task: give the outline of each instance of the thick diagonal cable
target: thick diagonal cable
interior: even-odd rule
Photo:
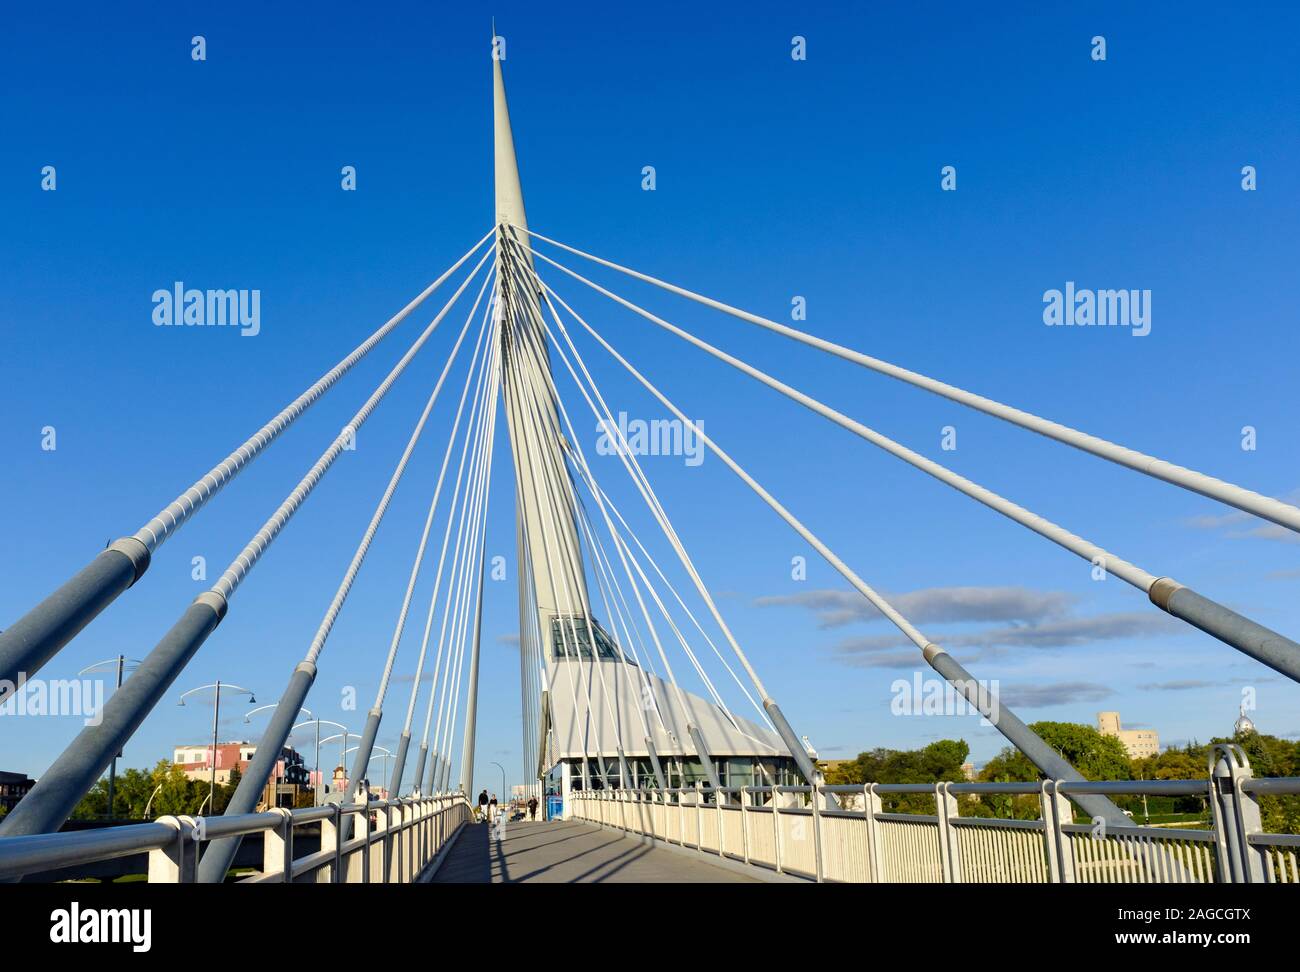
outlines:
[[[492,392],[490,377],[498,351],[497,329],[494,323],[489,330],[489,353],[484,355],[460,457],[456,479],[456,485],[445,528],[435,584],[431,598],[422,641],[422,651],[426,651],[443,575],[448,542],[453,521],[457,523],[457,536],[442,619],[428,705],[415,778],[415,788],[422,791],[435,705],[446,697],[451,661],[449,656],[447,672],[443,672],[443,659],[448,621],[452,610],[453,593],[464,548],[463,539],[471,492],[471,483],[483,443],[483,425]],[[430,793],[436,789],[436,777],[431,770],[429,779]],[[457,505],[464,485],[464,495],[458,520],[456,515]],[[472,442],[473,448],[469,466],[465,463]],[[436,755],[429,768],[436,768]]]
[[[433,283],[217,465],[131,536],[118,539],[45,599],[0,632],[0,684],[20,684],[32,676],[110,604],[139,580],[148,568],[154,551],[325,393],[446,280],[450,278],[495,231],[495,226]]]
[[[577,520],[590,550],[598,588],[605,611],[616,631],[622,630],[623,641],[627,641],[628,633],[622,616],[612,595],[602,557],[598,551],[598,543],[585,508],[579,505]],[[631,665],[621,644],[617,646],[622,671],[632,684],[636,684],[629,671]],[[650,729],[643,705],[636,705],[636,709],[640,715],[644,735],[650,735]]]
[[[484,403],[475,445],[475,452],[457,536],[457,550],[453,560],[453,571],[443,618],[443,632],[447,631],[447,620],[451,621],[449,664],[443,679],[439,714],[431,753],[435,774],[430,780],[446,779],[450,772],[450,735],[451,709],[456,703],[463,673],[465,644],[464,629],[473,582],[470,573],[476,564],[478,528],[481,514],[481,502],[486,486],[485,470],[489,457],[496,411],[495,404],[499,379],[499,328],[494,328],[493,355],[489,363],[489,374],[484,392]]]
[[[499,386],[499,367],[494,369],[490,384],[489,400],[491,405],[485,432],[484,457],[477,486],[469,556],[465,557],[466,570],[473,573],[464,575],[464,594],[459,634],[460,654],[463,658],[468,640],[468,628],[471,603],[477,603],[480,610],[483,580],[483,553],[485,549],[488,505],[495,432],[497,391]],[[447,748],[444,760],[444,790],[449,789],[453,753],[451,748],[459,711],[460,687],[464,665],[458,665],[451,714],[445,739]],[[477,684],[471,684],[468,691],[477,691]],[[475,638],[480,633],[476,623]]]
[[[883,597],[868,585],[823,542],[725,452],[587,322],[561,301],[571,316],[648,391],[667,408],[772,509],[921,650],[925,660],[960,692],[984,716],[1049,777],[1064,779],[1082,779],[1077,771],[1033,733],[994,697],[979,689],[974,679],[944,650],[930,641]],[[1126,818],[1105,798],[1091,796],[1078,802],[1088,811],[1119,822]],[[581,357],[566,333],[566,342],[577,359]],[[547,293],[559,300],[558,296],[542,283]]]
[[[440,501],[446,474],[457,440],[465,404],[474,381],[480,352],[486,351],[489,341],[489,308],[485,310],[479,338],[469,365],[440,466],[434,490],[397,624],[394,638],[400,640],[416,583],[421,569],[429,535]],[[404,724],[400,736],[391,779],[392,791],[399,795],[410,741],[410,732],[427,654],[429,628],[426,624],[414,674]],[[445,534],[439,561],[439,582],[441,577],[442,559],[445,555],[447,534]],[[432,601],[436,601],[438,587],[435,583]],[[453,495],[452,509],[457,501]]]
[[[632,574],[627,561],[625,548],[621,545],[616,544],[616,551],[619,555],[621,563],[633,587],[633,591],[648,631],[662,662],[668,682],[677,698],[678,704],[677,711],[689,719],[690,708],[685,700],[685,695],[676,677],[655,625],[640,593],[640,588]],[[669,713],[673,723],[673,730],[665,729],[675,746],[681,748],[683,736],[681,729],[676,722],[676,712],[670,708]],[[641,489],[642,485],[632,468],[628,467],[627,461],[620,450],[620,456],[628,472]],[[569,369],[580,389],[586,398],[586,390],[573,372],[572,367],[565,358],[565,364]],[[612,530],[612,524],[608,517],[608,513],[602,509],[602,514],[606,521],[607,529]],[[521,286],[520,291],[532,294],[532,287]],[[549,334],[549,329],[541,318],[539,309],[539,319],[544,330]],[[562,408],[562,402],[556,395],[557,402]],[[571,437],[576,440],[576,434],[571,430]],[[595,408],[587,398],[589,407]],[[601,501],[597,496],[598,507]],[[698,671],[698,663],[693,660],[696,665]],[[600,391],[594,389],[598,395]],[[663,721],[661,712],[661,725]],[[643,490],[642,495],[646,495]]]
[[[1300,682],[1300,644],[1236,613],[1167,576],[1156,575],[1124,559],[927,458],[779,380],[560,265],[541,254],[536,255],[609,298],[713,356],[927,474],[1123,580],[1147,594],[1153,604],[1295,680]]]
[[[125,744],[226,614],[229,598],[257,560],[292,517],[345,447],[424,344],[494,251],[489,248],[448,301],[305,476],[210,590],[200,595],[105,706],[99,724],[86,727],[30,790],[38,799],[26,800],[0,822],[0,836],[47,832],[58,827]]]
[[[665,525],[667,519],[662,507],[658,505],[657,498],[653,498],[653,489],[649,485],[644,474],[626,442],[621,442],[620,447],[617,451],[625,467],[636,483],[644,498],[651,507],[652,511],[659,520],[662,527],[671,540],[676,537],[675,530],[672,529],[671,524]],[[697,674],[726,716],[736,725],[735,721],[721,699],[703,667],[669,615],[640,566],[636,564],[638,571],[641,575],[648,591],[654,599],[659,610],[664,614],[665,618],[677,637],[680,644]],[[655,643],[660,652],[661,658],[670,677],[670,682],[677,696],[681,710],[688,720],[688,734],[692,736],[697,748],[701,747],[701,739],[695,738],[696,734],[693,726],[689,722],[691,709],[681,688],[672,672],[671,667],[664,652],[652,622],[650,621],[648,612],[645,612],[645,618],[654,638]],[[626,548],[617,543],[617,535],[613,528],[607,512],[602,511],[609,527],[616,540],[616,546],[622,559],[625,551],[630,554],[630,548]],[[589,407],[593,407],[585,389],[572,371],[572,367],[566,359],[565,363],[588,401]],[[541,322],[545,333],[549,334],[550,330],[541,315],[540,304],[535,304]],[[599,390],[590,379],[589,373],[588,380],[594,392],[604,405],[603,398],[600,394]],[[536,284],[536,293],[544,293],[534,273],[531,278]],[[570,438],[576,443],[578,437],[569,422]],[[556,319],[558,328],[563,326],[556,316],[554,308],[548,303],[548,308]],[[533,286],[520,287],[532,297],[534,290]],[[607,426],[618,427],[609,416]],[[552,381],[551,386],[551,394],[558,399],[558,395],[554,390],[554,386]],[[806,770],[811,773],[811,763],[807,761],[805,757]],[[517,247],[507,239],[507,245],[510,250]],[[516,263],[521,267],[526,267],[526,263],[521,260]],[[707,754],[701,749],[700,754],[702,758],[707,758]],[[644,610],[644,602],[640,601],[639,590],[637,596]],[[631,456],[632,467],[628,463],[628,456]],[[727,631],[724,621],[721,625],[724,631]],[[720,615],[715,612],[715,617],[721,621]],[[568,422],[567,412],[564,412],[566,422]],[[557,347],[558,351],[563,355],[563,350]],[[698,584],[702,585],[702,581],[696,580]],[[607,415],[609,410],[607,406],[605,406]],[[688,556],[684,562],[690,562]],[[561,409],[563,409],[562,402],[559,402]],[[597,503],[601,502],[597,495]],[[804,755],[801,748],[800,755]],[[635,466],[636,473],[632,472]],[[689,569],[694,569],[692,564]],[[680,545],[680,539],[676,542]],[[706,591],[705,597],[709,597]],[[801,770],[805,768],[801,764]],[[775,703],[771,703],[774,708]],[[552,340],[555,340],[552,334]]]
[[[635,469],[634,481],[688,573],[719,627],[762,698],[764,707],[770,710],[774,704],[760,678],[732,633],[696,568],[685,547],[658,500],[618,423],[613,421],[612,413],[569,337],[551,300],[552,296],[563,305],[568,313],[585,326],[585,322],[566,304],[534,273],[533,278],[541,294],[546,297],[552,317],[570,350],[602,407],[607,429],[617,432],[619,448],[615,451],[630,473]],[[547,332],[558,349],[559,341],[547,326]],[[509,246],[519,245],[508,241]]]
[[[575,720],[585,713],[586,719],[581,736],[584,755],[584,773],[587,773],[588,753],[592,750],[587,741],[594,735],[595,750],[603,775],[604,769],[598,721],[591,716],[589,709],[578,705],[577,685],[580,680],[585,681],[585,673],[582,669],[580,643],[573,614],[571,610],[567,619],[574,648],[574,664],[578,667],[579,679],[568,678]],[[544,433],[538,428],[535,398],[528,395],[529,383],[523,381],[516,368],[508,368],[504,378],[512,387],[514,397],[519,404],[520,421],[528,422],[539,440]],[[552,552],[559,544],[553,530],[560,512],[552,507],[550,515],[541,517],[545,563],[550,590],[559,594]],[[545,474],[548,468],[541,456],[529,449],[528,462],[521,464],[526,466],[531,482],[523,486],[531,486],[534,496],[540,500],[543,494],[537,468],[541,463]],[[568,577],[576,570],[571,551],[566,548],[558,552],[569,559],[567,569],[561,572],[565,602],[571,605],[575,599]],[[511,306],[511,334],[517,342],[528,328],[519,326],[518,316],[526,311],[522,306]],[[508,260],[502,264],[510,274],[513,264]],[[554,492],[549,489],[545,492],[555,502]],[[584,694],[590,704],[590,690],[584,690]],[[569,657],[566,646],[563,655]]]
[[[598,264],[833,355],[1107,460],[1261,517],[1292,530],[1300,531],[1300,508],[1188,468],[1140,452],[926,376],[735,307],[583,251],[532,231],[525,229],[528,235]]]
[[[347,802],[355,800],[360,782],[367,774],[383,712],[383,702],[400,641],[401,633],[419,565],[417,561],[409,582],[393,638],[386,656],[374,705],[369,711],[357,749],[352,772],[348,779]],[[486,277],[468,314],[452,355],[453,360],[467,333],[492,277],[490,272]],[[425,419],[446,378],[451,361],[439,379],[425,413]],[[340,827],[340,839],[346,841],[350,835],[350,822],[345,818]],[[421,539],[420,552],[422,556],[433,513],[432,507]],[[379,522],[375,519],[364,542],[367,546]],[[396,476],[380,505],[385,507],[396,482]],[[403,457],[402,464],[408,459],[415,442],[414,436]],[[381,518],[382,512],[377,509],[376,516]],[[471,361],[470,375],[473,370]]]
[[[558,519],[562,513],[555,505],[564,501],[577,516],[577,497],[567,470],[560,466],[559,452],[552,450],[541,450],[540,457],[543,475],[549,484],[544,494],[550,498],[552,516]],[[564,439],[549,412],[542,407],[539,396],[548,392],[551,402],[559,409],[564,408],[551,385],[537,390],[528,383],[520,382],[519,397],[532,406],[527,412],[537,440],[550,439],[563,443]],[[591,667],[600,681],[602,700],[617,738],[621,739],[620,721],[614,710],[603,667],[599,660],[599,651],[587,592],[579,586],[578,600],[591,641]],[[572,549],[567,531],[561,531],[560,540],[561,552],[568,561],[575,576],[581,568],[581,551]],[[592,687],[589,676],[584,672],[580,643],[575,633],[575,651],[574,663],[587,682],[585,691],[589,700]],[[531,328],[519,328],[518,340],[530,343]],[[568,589],[568,573],[562,574],[567,598],[572,602],[572,593]],[[602,755],[600,761],[602,774],[608,774]],[[536,355],[539,346],[532,344],[530,351]],[[577,628],[570,614],[570,628]],[[598,736],[598,755],[603,753]]]
[[[640,672],[642,687],[649,695],[662,728],[664,724],[657,700],[653,694],[647,673],[655,674],[639,630],[634,623],[631,610],[603,543],[584,503],[579,505],[579,520],[593,554],[593,559],[606,608],[621,634],[619,651],[626,664],[626,655],[630,651],[632,657],[631,662]],[[639,643],[641,651],[636,650]]]
[[[681,711],[684,715],[689,715],[689,708],[686,704],[683,692],[677,681],[653,622],[637,587],[620,548],[618,551],[625,570],[634,587],[634,593],[638,601],[645,622],[664,666],[669,683],[678,697]],[[520,279],[518,269],[512,261],[511,266],[514,270],[517,291],[528,295],[535,301],[532,305],[539,315],[538,319],[544,328],[546,323],[540,319],[540,307],[532,296],[533,288]],[[567,416],[562,402],[548,376],[550,392],[559,410]],[[569,422],[570,439],[576,442],[577,436]],[[658,701],[652,692],[651,696],[654,700],[658,712]],[[678,738],[678,733],[670,733],[670,738]],[[541,353],[535,346],[534,353]],[[661,726],[664,720],[660,712]],[[607,523],[609,517],[604,513]]]
[[[768,721],[767,714],[753,697],[738,675],[727,661],[723,654],[671,581],[620,512],[617,506],[590,473],[589,469],[585,473],[584,478],[589,490],[599,490],[626,533],[631,536],[637,547],[683,611],[687,616],[746,698],[764,721]],[[616,542],[627,542],[616,538]]]
[[[251,760],[224,812],[231,816],[253,812],[271,774],[317,675],[320,657],[366,558],[383,519],[468,333],[480,300],[492,277],[491,271],[484,275],[483,282],[439,376],[413,428],[339,584],[302,661],[296,666]],[[222,883],[243,838],[233,837],[210,842],[199,865],[199,880],[204,883]],[[353,770],[349,778],[346,802],[352,802],[370,760],[381,713],[379,702],[369,712],[359,741]],[[346,842],[350,835],[350,822],[345,818],[340,827],[340,840]]]
[[[768,720],[767,714],[753,698],[663,573],[604,491],[596,481],[569,416],[552,382],[551,387],[569,433],[570,451],[575,468],[600,506],[614,543],[634,566],[642,582],[712,699],[737,732],[755,742],[760,742],[746,731],[732,713],[657,592],[653,583],[603,507],[607,505],[614,511],[666,585],[672,590],[679,604],[696,625],[723,665],[764,721]],[[596,412],[590,397],[583,388],[584,398],[601,424],[607,427],[613,422],[612,417]],[[576,382],[577,377],[566,358],[564,362]],[[557,353],[564,359],[564,350],[557,347]],[[592,388],[598,396],[600,389]]]

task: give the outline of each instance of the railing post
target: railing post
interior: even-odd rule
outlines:
[[[1219,861],[1220,881],[1234,883],[1262,883],[1267,881],[1264,856],[1249,842],[1249,836],[1263,831],[1257,798],[1242,789],[1242,784],[1254,777],[1245,751],[1238,744],[1221,744],[1213,747],[1209,753],[1211,801]]]
[[[823,839],[821,821],[821,802],[818,783],[811,783],[811,801],[814,835],[815,877],[816,883],[823,883],[825,879],[825,869],[823,857]]]
[[[1040,810],[1044,828],[1044,840],[1049,869],[1049,880],[1054,883],[1075,883],[1076,877],[1074,862],[1073,846],[1063,826],[1072,820],[1073,812],[1069,799],[1058,791],[1059,780],[1045,780],[1040,791]]]
[[[264,831],[263,840],[263,875],[279,875],[283,883],[292,883],[293,845],[293,825],[291,812],[284,807],[275,807],[270,811],[278,814],[282,818],[275,827]]]
[[[329,870],[330,876],[329,883],[340,883],[345,877],[343,873],[340,840],[339,842],[341,812],[338,805],[334,804],[330,818],[321,820],[320,847],[321,851],[333,851],[333,860]],[[320,881],[318,872],[317,883],[325,883]]]
[[[959,815],[958,801],[948,790],[950,783],[938,781],[935,785],[935,795],[943,879],[945,883],[962,883],[962,878],[956,832],[951,822],[952,818]]]
[[[161,816],[155,822],[174,829],[175,837],[162,847],[148,853],[148,882],[153,883],[195,883],[197,874],[198,844],[195,838],[194,819],[189,817]]]
[[[866,819],[868,836],[869,872],[870,880],[874,883],[882,883],[884,870],[883,863],[883,847],[876,815],[882,811],[882,802],[877,792],[875,783],[866,783],[864,787],[864,811]]]
[[[740,806],[743,858],[746,865],[750,864],[750,845],[748,820],[749,816],[747,806],[749,798],[748,787],[742,786],[740,792]]]
[[[714,792],[717,818],[718,852],[720,858],[725,858],[725,827],[723,802],[725,796],[723,791],[719,790]]]
[[[370,823],[368,807],[363,803],[361,811],[349,811],[360,819],[351,826],[352,843],[359,839],[361,844],[359,849],[351,852],[347,859],[347,882],[352,883],[370,884]],[[360,796],[365,791],[359,791]]]
[[[771,790],[771,801],[774,837],[774,857],[775,869],[778,874],[783,873],[781,847],[781,829],[779,817],[779,796],[778,787],[774,781]]]
[[[698,781],[695,784],[695,793],[697,836],[696,849],[702,852],[703,822],[703,794],[702,783]]]

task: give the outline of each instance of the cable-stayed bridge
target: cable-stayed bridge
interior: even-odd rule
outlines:
[[[1202,781],[1088,781],[800,519],[798,496],[775,496],[552,285],[581,285],[769,389],[1135,588],[1149,605],[1293,680],[1300,680],[1300,644],[1184,585],[1159,565],[1141,566],[953,471],[582,274],[574,257],[1147,476],[1300,533],[1299,508],[761,317],[529,230],[500,60],[493,57],[495,215],[492,226],[428,287],[135,533],[121,538],[0,634],[0,683],[21,686],[146,574],[155,553],[436,292],[452,291],[434,317],[213,585],[192,602],[112,697],[99,723],[85,728],[0,824],[0,877],[11,879],[143,854],[151,880],[222,883],[250,836],[262,842],[254,881],[395,882],[430,880],[712,880],[1129,882],[1296,881],[1298,839],[1261,830],[1258,797],[1300,793],[1300,780],[1255,778],[1240,748],[1216,750]],[[732,630],[587,361],[594,349],[618,366],[916,647],[919,657],[1038,768],[1042,782],[827,786],[808,749]],[[447,357],[305,654],[292,668],[269,724],[225,813],[65,834],[57,831],[224,620],[238,589],[417,356],[448,319],[456,332]],[[259,799],[310,695],[335,625],[436,405],[455,412],[344,797],[328,806],[258,812]],[[524,752],[548,821],[470,830],[491,476],[499,416],[505,416],[514,475]],[[1129,794],[1205,795],[1213,813],[1208,831],[1137,827],[1110,799]],[[589,413],[614,441],[613,453],[646,510],[621,509],[599,479],[575,429]],[[433,579],[409,695],[390,699],[394,670],[421,579]],[[982,792],[1035,796],[1041,818],[1019,822],[962,817],[961,797]],[[388,799],[372,799],[365,782],[380,727],[402,720]],[[647,515],[690,583],[679,590],[632,526]],[[893,813],[891,798],[909,794],[933,799],[933,814]],[[732,712],[717,684],[734,685],[753,711]],[[698,678],[703,695],[682,688],[673,663]],[[467,357],[460,388],[450,376]]]

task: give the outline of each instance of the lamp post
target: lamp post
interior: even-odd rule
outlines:
[[[319,741],[317,744],[330,742],[334,739],[341,739],[340,767],[344,770],[344,792],[347,788],[347,774],[346,759],[347,745],[350,738],[355,735],[347,727],[341,726],[342,732],[337,733]],[[324,723],[328,720],[320,720]],[[335,725],[340,725],[336,723],[329,723]]]
[[[81,670],[78,674],[82,676],[105,670],[115,670],[116,674],[115,690],[121,688],[125,671],[133,670],[139,666],[139,660],[127,658],[120,654],[114,658],[95,663]],[[115,754],[110,766],[108,789],[107,818],[113,819],[115,796],[115,783],[117,759],[121,757],[123,753],[119,752]]]
[[[276,771],[280,762],[278,758],[272,768],[272,778],[271,782],[273,799],[267,804],[279,807],[279,795],[278,790],[279,778]],[[275,708],[278,704],[278,699],[277,702],[256,707],[245,713],[243,721],[247,725],[251,720],[251,716],[261,711]],[[305,707],[301,707],[298,713],[305,713],[310,717],[313,713]]]
[[[388,760],[395,755],[389,749],[376,745],[372,747],[375,751],[370,758],[371,761],[382,756],[384,759],[384,791],[386,795],[390,795],[388,792],[388,771],[389,773]],[[347,750],[348,753],[354,752],[360,748],[360,745]]]
[[[320,763],[320,746],[322,741],[320,735],[320,727],[322,723],[336,727],[347,732],[347,727],[340,723],[318,718],[314,718],[292,726],[289,734],[307,725],[314,724],[315,728],[315,768],[316,782],[314,788],[314,805],[319,806],[321,802],[321,795],[322,779]]]
[[[503,798],[500,799],[507,799],[508,795],[506,791],[507,786],[506,781],[506,772],[502,764],[494,761],[490,761],[492,766],[493,765],[497,767],[501,770],[503,784],[502,789]]]
[[[186,697],[192,694],[213,689],[214,707],[213,730],[210,775],[210,790],[208,802],[209,812],[215,814],[215,799],[216,769],[219,723],[220,696],[223,689],[238,694],[248,694],[251,702],[256,702],[254,694],[251,690],[219,681],[192,689],[179,696],[178,705],[184,706]]]

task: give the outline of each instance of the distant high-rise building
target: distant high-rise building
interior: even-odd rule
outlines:
[[[1098,712],[1098,728],[1101,734],[1118,738],[1123,744],[1130,758],[1137,759],[1158,755],[1160,750],[1158,732],[1150,729],[1123,729],[1120,720],[1120,713],[1116,711]]]

